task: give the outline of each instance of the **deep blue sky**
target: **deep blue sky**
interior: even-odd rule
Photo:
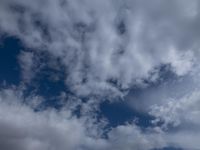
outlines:
[[[21,49],[23,49],[23,47],[19,40],[17,38],[11,37],[6,37],[6,36],[1,38],[0,51],[0,70],[1,68],[0,77],[0,83],[3,84],[4,82],[9,85],[14,84],[14,85],[18,85],[20,81],[20,68],[17,57],[19,54]]]

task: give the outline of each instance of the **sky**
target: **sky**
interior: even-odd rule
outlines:
[[[0,0],[0,150],[7,150],[200,150],[200,44],[200,1],[194,0],[79,0]]]

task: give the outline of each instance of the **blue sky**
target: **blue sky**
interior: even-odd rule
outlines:
[[[93,0],[46,0],[42,1],[20,0],[1,0],[0,5],[0,149],[5,150],[199,150],[200,127],[200,121],[199,64],[199,40],[200,36],[199,29],[200,4],[197,0],[187,1],[161,1],[115,0]]]

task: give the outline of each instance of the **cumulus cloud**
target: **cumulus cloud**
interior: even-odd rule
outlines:
[[[51,150],[57,150],[55,149],[63,150],[67,149],[72,150],[99,150],[112,149],[110,150],[122,149],[126,150],[133,149],[138,149],[147,150],[151,148],[160,147],[164,146],[165,142],[161,140],[159,136],[160,132],[153,130],[147,132],[149,133],[144,133],[140,128],[133,124],[129,124],[121,126],[111,129],[108,133],[108,138],[102,137],[103,130],[101,122],[95,123],[91,117],[92,116],[82,116],[81,118],[77,118],[72,112],[71,109],[64,109],[60,111],[53,109],[46,110],[42,111],[35,111],[31,105],[22,103],[23,99],[22,95],[20,90],[15,89],[11,88],[12,89],[5,89],[0,91],[0,131],[0,145],[1,149],[6,150]],[[151,139],[157,136],[154,140]],[[37,97],[31,97],[34,99]]]
[[[194,133],[199,125],[199,94],[193,90],[199,90],[199,23],[199,0],[188,1],[184,0],[164,1],[154,0],[150,1],[138,0],[65,0],[0,0],[0,33],[15,36],[21,40],[28,51],[22,51],[18,57],[22,72],[22,83],[31,83],[44,63],[63,73],[65,84],[74,95],[74,99],[65,101],[64,107],[60,110],[53,109],[38,111],[34,110],[44,99],[37,95],[25,97],[23,89],[17,90],[13,89],[9,90],[3,89],[0,93],[0,146],[5,150],[19,149],[24,150],[36,149],[40,150],[53,149],[86,150],[121,149],[128,150],[132,149],[145,150],[170,146],[176,146],[188,149],[196,149],[200,146],[197,141],[198,137]],[[155,117],[154,126],[144,130],[133,123],[119,126],[110,130],[107,134],[107,138],[103,136],[105,125],[95,119],[99,103],[106,99],[116,100],[118,96],[129,101],[133,108],[143,113],[148,113]],[[168,71],[174,75],[171,81],[160,81],[162,77],[161,72],[162,66],[169,66]],[[140,87],[143,91],[142,95],[135,98],[133,87]],[[81,116],[77,117],[73,112],[81,105]],[[68,91],[63,91],[59,99],[65,99]],[[81,100],[82,96],[89,96],[87,103]],[[52,80],[57,80],[58,76],[53,74]],[[171,124],[176,131],[170,131]],[[187,133],[188,139],[181,138]],[[156,84],[152,88],[150,83]],[[188,125],[194,129],[188,129]]]
[[[62,150],[67,149],[71,150],[84,149],[90,149],[96,145],[97,149],[106,143],[101,139],[99,140],[89,136],[90,132],[95,129],[95,124],[93,128],[87,129],[90,123],[89,120],[86,125],[84,118],[79,119],[71,114],[70,110],[63,110],[59,112],[55,110],[48,110],[40,112],[35,111],[28,105],[23,104],[20,102],[22,98],[19,93],[19,92],[12,89],[7,89],[0,92],[0,100],[1,104],[0,108],[0,126],[1,130],[0,135],[0,145],[1,149],[6,150],[36,150],[45,150],[49,149],[53,150],[57,149]]]
[[[32,105],[31,101],[38,101],[38,105],[43,100],[36,96],[28,97],[28,103],[23,103],[24,99],[22,90],[14,88],[1,89],[0,94],[0,130],[1,128],[0,137],[0,147],[4,150],[13,150],[11,149],[30,150],[34,149],[43,150],[51,149],[53,150],[57,149],[62,150],[66,149],[75,150],[103,150],[107,149],[114,150],[119,150],[123,149],[126,150],[135,149],[148,150],[157,148],[161,148],[169,146],[180,147],[186,149],[198,149],[199,145],[198,139],[199,139],[197,129],[200,124],[199,119],[199,92],[196,91],[178,101],[172,101],[167,104],[167,106],[156,106],[152,107],[151,114],[155,116],[154,124],[158,123],[162,121],[163,123],[161,127],[157,126],[151,127],[145,129],[138,126],[133,122],[111,128],[106,134],[104,130],[104,123],[94,121],[93,114],[87,113],[78,118],[73,112],[73,108],[70,104],[66,104],[65,108],[61,110],[51,109],[40,111],[35,111],[36,105]],[[172,133],[168,127],[172,125],[176,128]],[[104,134],[108,135],[105,138]]]
[[[153,121],[156,125],[156,123],[163,123],[162,126],[165,130],[169,130],[169,134],[167,132],[165,136],[169,142],[174,144],[175,145],[184,149],[197,149],[199,148],[199,144],[196,139],[199,139],[199,132],[198,128],[200,124],[199,115],[199,98],[200,100],[199,90],[192,92],[188,94],[179,99],[172,99],[167,101],[167,104],[163,105],[155,105],[150,109],[152,109],[150,113],[156,117],[157,118]],[[170,132],[170,126],[172,126],[175,128],[173,132]]]
[[[2,31],[20,37],[28,47],[38,49],[41,51],[47,51],[55,57],[60,58],[67,69],[68,75],[66,78],[66,84],[70,84],[71,89],[81,95],[96,94],[103,93],[108,90],[120,96],[118,89],[108,82],[114,79],[121,88],[128,88],[132,85],[141,83],[146,78],[150,77],[153,70],[157,67],[163,64],[170,64],[174,72],[178,75],[185,75],[190,71],[194,63],[198,48],[198,34],[194,28],[197,28],[198,8],[198,1],[179,1],[159,2],[155,0],[150,2],[140,1],[100,1],[92,1],[88,0],[80,1],[54,1],[50,0],[40,1],[27,1],[11,0],[7,1],[3,0],[1,4],[0,26]]]

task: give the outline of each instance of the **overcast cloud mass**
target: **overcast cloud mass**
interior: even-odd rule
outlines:
[[[0,150],[7,150],[200,150],[200,28],[200,1],[195,0],[73,0],[0,0],[0,137]]]

